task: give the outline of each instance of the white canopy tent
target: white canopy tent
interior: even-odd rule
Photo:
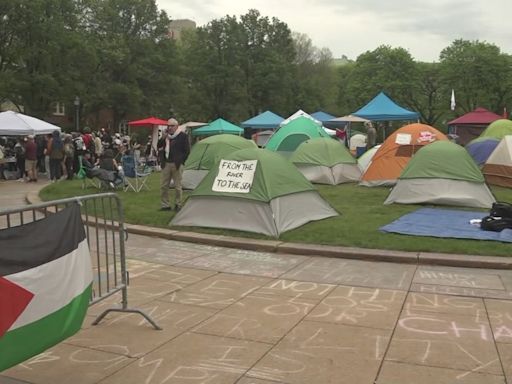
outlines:
[[[331,122],[343,122],[347,123],[346,128],[347,137],[350,142],[351,132],[351,127],[352,123],[365,123],[370,122],[370,120],[357,116],[349,114],[349,115],[344,116],[336,118],[329,120]]]
[[[370,121],[370,120],[353,115],[346,115],[346,116],[335,118],[328,121],[337,122],[347,122],[349,123],[354,122],[366,122]]]
[[[10,111],[0,112],[0,136],[15,136],[34,135],[49,134],[56,130],[60,132],[61,131],[60,127],[54,125],[33,117],[16,112]]]

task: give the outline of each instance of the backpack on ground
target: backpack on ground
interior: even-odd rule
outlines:
[[[507,218],[490,216],[486,216],[481,219],[480,228],[487,231],[500,232],[505,229],[512,229],[512,218]]]
[[[489,215],[495,217],[500,217],[512,219],[512,204],[511,204],[504,202],[495,202],[493,204]]]
[[[481,229],[489,231],[500,232],[505,229],[512,228],[512,205],[508,203],[504,202],[495,202],[491,207],[489,215],[482,218],[480,225]]]

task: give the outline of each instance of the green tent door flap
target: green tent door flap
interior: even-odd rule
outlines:
[[[292,134],[287,136],[282,140],[277,149],[277,151],[293,152],[297,147],[305,141],[311,139],[308,135],[300,133],[295,133],[297,134]]]

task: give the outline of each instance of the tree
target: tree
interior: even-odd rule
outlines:
[[[424,123],[433,126],[438,126],[442,125],[442,120],[446,118],[449,105],[449,101],[446,96],[446,87],[442,85],[442,81],[440,75],[440,67],[438,63],[417,63],[418,77],[413,89],[415,90],[411,95],[409,105],[414,110],[420,113],[421,119]]]
[[[406,107],[410,106],[411,97],[418,74],[416,65],[409,52],[402,48],[392,48],[388,46],[381,46],[373,51],[369,51],[362,54],[358,57],[349,78],[349,83],[346,88],[347,96],[352,101],[350,109],[354,111],[364,105],[381,91],[385,92],[398,103]]]
[[[242,67],[246,81],[247,103],[244,119],[269,109],[282,113],[291,107],[292,91],[290,85],[293,81],[293,61],[295,54],[291,32],[286,24],[275,18],[262,17],[257,10],[252,9],[240,17],[240,21],[243,32],[243,38],[241,56],[245,59]]]
[[[0,6],[0,17],[2,21],[0,28],[1,41],[0,46],[0,70],[1,82],[0,93],[2,99],[8,99],[19,106],[23,106],[25,112],[43,118],[48,112],[53,102],[64,99],[67,91],[62,85],[71,77],[74,69],[70,64],[78,62],[81,47],[77,30],[77,15],[76,2],[72,0],[5,0]]]
[[[496,45],[478,41],[469,41],[460,39],[454,41],[450,46],[442,50],[440,56],[441,74],[445,88],[445,95],[450,95],[451,88],[456,91],[457,110],[464,113],[471,111],[480,105],[499,113],[506,104],[511,102],[512,92],[512,62],[510,56],[502,53]]]
[[[199,116],[206,120],[222,117],[238,122],[269,108],[279,111],[289,109],[292,97],[291,90],[294,52],[291,37],[291,33],[286,25],[275,18],[271,20],[261,16],[257,10],[250,10],[247,14],[240,17],[240,21],[231,16],[211,21],[207,26],[198,28],[196,32],[187,34],[183,41],[184,56],[187,63],[185,75],[189,85],[189,98],[195,100],[191,108]]]
[[[83,13],[87,16],[83,21],[87,34],[88,45],[94,47],[97,59],[94,74],[89,78],[83,91],[87,107],[86,112],[94,112],[106,107],[113,110],[115,127],[129,116],[154,112],[169,113],[169,104],[174,97],[171,88],[177,62],[173,55],[175,48],[167,35],[169,20],[165,12],[159,12],[154,0],[91,0],[88,9]]]
[[[322,109],[330,111],[338,110],[336,103],[338,97],[337,78],[337,72],[332,62],[332,54],[329,49],[325,48],[320,49],[314,46],[311,40],[306,34],[294,33],[295,58],[294,63],[296,67],[296,74],[293,85],[294,89],[294,97],[296,109],[300,108],[308,110],[311,112]]]

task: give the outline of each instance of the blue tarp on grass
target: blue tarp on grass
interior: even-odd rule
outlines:
[[[475,219],[481,219],[488,214],[486,212],[454,210],[430,208],[422,208],[403,216],[389,224],[380,228],[381,231],[409,235],[464,239],[487,240],[506,242],[512,242],[512,229],[506,229],[501,232],[484,231],[477,225],[470,224],[470,220]]]

